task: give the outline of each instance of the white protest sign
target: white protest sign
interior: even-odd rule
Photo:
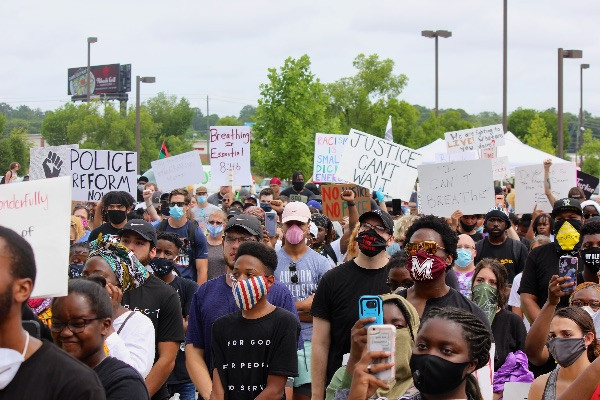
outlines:
[[[548,200],[544,188],[544,169],[543,165],[539,164],[515,168],[515,188],[516,192],[515,201],[515,212],[520,214],[523,213],[531,213],[537,203],[537,209],[546,212],[551,212],[553,207]],[[566,198],[568,194],[569,189],[577,185],[576,174],[576,167],[571,163],[553,164],[550,168],[550,188],[556,199]]]
[[[150,162],[155,176],[156,182],[161,191],[165,192],[169,192],[174,189],[184,187],[205,181],[205,176],[199,150],[192,151],[158,160]]]
[[[435,153],[435,162],[437,163],[452,162],[459,161],[474,160],[478,158],[476,151],[466,151],[464,152],[447,154],[449,153]]]
[[[504,145],[504,133],[502,125],[498,124],[499,125],[494,125],[463,130],[448,132],[445,133],[445,138],[448,148],[448,153],[453,153],[476,150],[481,150],[492,147]]]
[[[22,182],[6,185],[0,185],[0,224],[13,230],[29,242],[33,249],[37,270],[36,278],[32,297],[51,297],[67,295],[69,252],[71,197],[71,177],[59,177],[29,182]]]
[[[210,129],[210,154],[211,176],[211,183],[216,186],[221,186],[230,185],[229,178],[229,171],[233,171],[233,186],[252,185],[252,178],[250,170],[250,146],[251,128],[247,126],[212,126]]]
[[[313,180],[315,182],[322,183],[326,182],[333,183],[345,183],[345,181],[337,177],[336,175],[343,152],[345,144],[348,139],[348,135],[327,134],[317,133],[315,137],[315,148],[314,157]]]
[[[414,150],[404,146],[355,130],[351,128],[337,172],[337,178],[374,190],[380,191],[394,198],[408,200],[412,194],[417,175],[417,166],[421,161],[422,155]]]
[[[72,192],[74,201],[99,201],[104,194],[110,191],[126,191],[136,199],[137,195],[137,153],[125,151],[101,150],[71,149],[70,167],[72,174]]]
[[[38,147],[30,148],[29,176],[31,180],[43,179],[60,176],[71,176],[70,163],[70,150],[73,148],[78,149],[80,145],[76,144],[71,145]]]
[[[419,202],[420,212],[424,214],[430,214],[442,217],[450,217],[455,210],[461,210],[465,215],[476,214],[485,214],[494,204],[495,193],[493,183],[492,162],[488,159],[436,164],[423,164],[418,167],[419,187]]]
[[[510,178],[511,174],[510,173],[510,166],[509,161],[507,156],[503,157],[495,158],[491,159],[492,163],[493,177],[494,180],[502,180]]]

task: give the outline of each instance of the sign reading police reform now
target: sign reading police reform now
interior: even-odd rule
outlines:
[[[351,129],[337,173],[337,177],[367,188],[380,191],[394,198],[410,199],[417,176],[417,166],[421,161],[423,155],[410,148],[355,130]]]
[[[502,124],[481,127],[449,132],[444,133],[448,148],[448,153],[453,153],[476,150],[482,150],[488,148],[504,145],[504,133]]]
[[[330,183],[342,183],[345,181],[338,178],[336,175],[343,152],[345,144],[348,139],[348,135],[328,134],[317,133],[315,137],[314,167],[313,170],[313,181],[321,183],[329,182]]]
[[[137,153],[124,151],[104,150],[71,149],[70,158],[70,167],[72,175],[72,201],[99,201],[106,192],[113,191],[126,191],[136,199],[137,181],[136,177],[137,159]]]

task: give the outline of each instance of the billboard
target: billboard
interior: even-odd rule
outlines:
[[[119,93],[130,91],[131,87],[130,83],[131,75],[130,65],[112,64],[108,65],[90,66],[90,90],[92,95]],[[85,96],[87,93],[87,67],[68,68],[68,94],[74,96]]]

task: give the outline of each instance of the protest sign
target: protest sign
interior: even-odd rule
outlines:
[[[493,179],[496,180],[502,180],[510,178],[511,174],[510,173],[510,166],[509,162],[508,157],[501,157],[497,158],[491,158],[492,163]]]
[[[587,200],[589,200],[591,196],[594,192],[600,181],[597,177],[591,175],[577,169],[577,186],[584,191]]]
[[[21,182],[8,185],[0,185],[0,220],[2,226],[12,229],[29,242],[32,247],[36,261],[37,273],[32,297],[50,297],[67,295],[67,285],[68,279],[71,195],[71,177],[58,177],[28,182]]]
[[[476,151],[466,151],[464,152],[447,154],[449,153],[435,153],[435,162],[440,163],[460,161],[473,160],[478,159]]]
[[[355,206],[359,214],[359,215],[371,210],[371,198],[370,191],[366,188],[353,184],[332,184],[330,185],[321,185],[321,191],[323,212],[331,221],[340,221],[349,214],[347,202],[342,200],[341,195],[344,190],[352,190],[355,194]]]
[[[492,161],[488,159],[475,160],[437,164],[423,164],[418,167],[419,187],[419,204],[420,212],[424,214],[430,214],[442,217],[450,217],[454,211],[461,210],[465,215],[474,214],[485,214],[494,204],[495,194],[493,185],[492,166]]]
[[[422,154],[410,148],[355,130],[351,129],[336,176],[340,179],[374,190],[380,191],[394,198],[408,200],[412,194],[417,175],[417,165],[421,163]]]
[[[481,157],[479,158],[488,158],[492,159],[497,158],[497,147],[492,147],[490,148],[486,148],[481,150]]]
[[[61,176],[71,176],[70,161],[70,150],[80,148],[77,143],[72,145],[37,147],[31,148],[30,153],[29,174],[30,180],[43,179]]]
[[[519,214],[532,212],[537,203],[537,209],[550,213],[553,207],[549,202],[545,193],[544,186],[544,168],[542,164],[519,167],[515,167],[515,188],[516,192],[515,201],[515,212]],[[571,163],[561,163],[559,164],[553,164],[550,168],[550,188],[556,199],[566,198],[570,188],[576,186],[576,173],[575,166]]]
[[[99,201],[104,194],[110,191],[125,191],[132,195],[135,199],[137,195],[137,176],[136,172],[137,164],[137,153],[124,151],[102,150],[71,149],[70,166],[72,174],[72,192],[74,201]]]
[[[317,133],[315,137],[314,167],[313,170],[313,181],[319,183],[331,182],[332,183],[342,183],[344,180],[337,178],[336,174],[343,152],[345,143],[348,139],[348,135],[327,134]]]
[[[157,184],[161,191],[165,192],[169,192],[174,189],[180,188],[199,183],[202,183],[205,179],[205,175],[200,157],[200,152],[196,150],[165,158],[151,162]]]
[[[233,171],[233,186],[252,185],[252,178],[250,170],[250,146],[251,128],[246,126],[212,126],[210,129],[210,149],[211,183],[216,186],[220,186],[229,185],[229,171]]]
[[[444,133],[448,148],[448,153],[453,153],[476,150],[482,150],[488,148],[504,145],[504,133],[502,124],[481,127],[449,132]]]

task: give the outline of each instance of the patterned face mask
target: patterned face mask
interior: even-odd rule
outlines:
[[[257,304],[259,300],[267,294],[269,290],[267,280],[265,276],[254,276],[244,280],[236,280],[232,275],[231,277],[233,282],[232,291],[237,306],[242,310],[250,310]]]
[[[490,285],[486,283],[482,283],[476,285],[472,287],[472,298],[473,302],[479,306],[486,315],[491,325],[495,317],[497,309],[498,299],[498,293],[497,289]]]

